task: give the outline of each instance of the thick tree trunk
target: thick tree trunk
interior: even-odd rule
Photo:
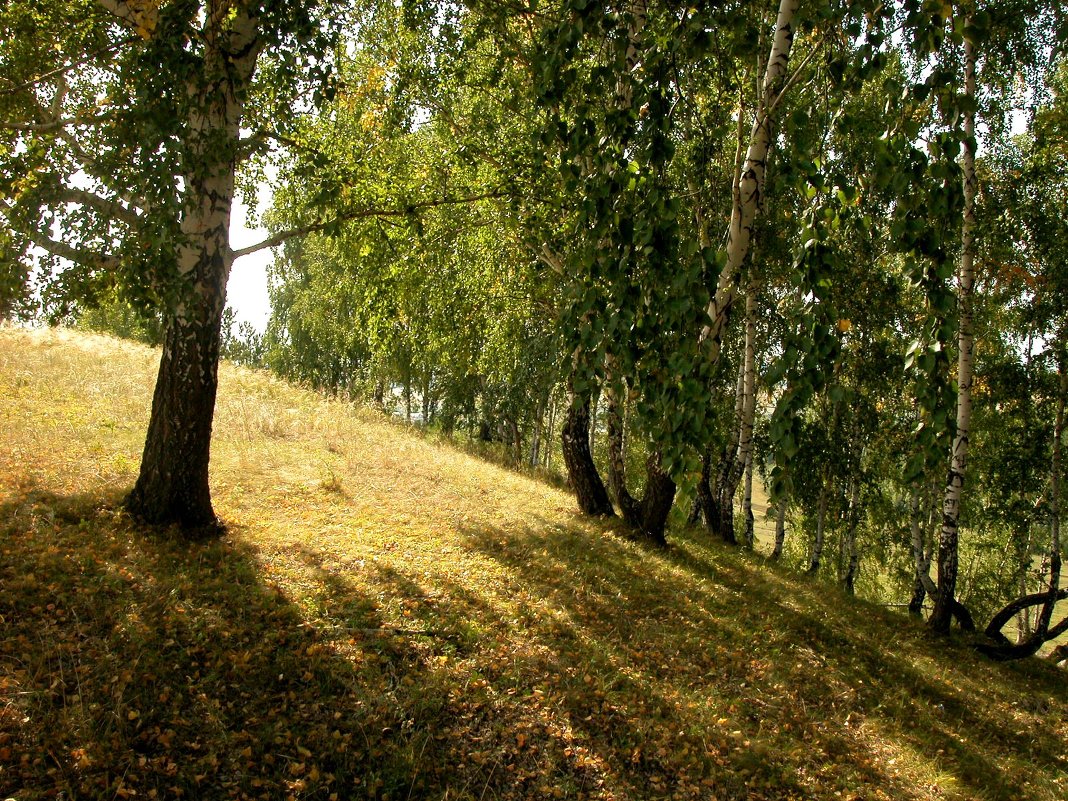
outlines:
[[[674,481],[661,471],[660,453],[653,452],[648,459],[645,491],[640,502],[633,498],[626,485],[625,468],[625,456],[623,432],[624,424],[615,390],[606,386],[603,394],[606,402],[607,447],[609,454],[609,485],[623,520],[643,539],[657,545],[666,545],[666,525],[676,490]]]
[[[571,488],[575,493],[580,510],[585,514],[593,516],[613,516],[614,512],[607,491],[594,463],[590,448],[589,419],[589,397],[581,398],[572,393],[569,407],[562,431],[561,441],[563,456]]]
[[[677,487],[673,480],[661,470],[661,457],[659,453],[650,454],[647,464],[647,477],[645,491],[642,498],[638,528],[644,539],[656,545],[666,545],[665,532],[669,514],[673,503]]]
[[[229,243],[229,228],[245,88],[254,71],[260,47],[258,20],[249,16],[246,8],[229,19],[226,31],[212,30],[200,72],[190,79],[186,88],[198,100],[187,120],[186,141],[191,157],[189,172],[184,176],[185,203],[181,227],[186,240],[178,254],[178,267],[182,282],[181,293],[167,327],[139,476],[125,504],[133,517],[155,525],[177,524],[190,536],[210,534],[221,530],[212,506],[208,478],[212,424],[216,395],[222,319],[228,277],[233,258]],[[222,25],[222,21],[207,20],[206,26]]]
[[[168,326],[153,399],[152,410],[138,479],[126,502],[127,509],[136,518],[152,525],[177,524],[193,537],[213,534],[218,527],[210,496],[208,476],[212,423],[216,395],[221,316],[221,307],[217,314],[206,314],[207,320],[172,320]]]
[[[971,419],[971,394],[973,379],[973,314],[975,201],[977,189],[974,145],[975,113],[973,108],[965,112],[964,131],[966,139],[963,152],[964,198],[961,251],[958,274],[959,291],[958,306],[958,334],[959,352],[957,372],[958,389],[956,427],[943,505],[943,521],[938,550],[938,590],[929,623],[933,630],[943,633],[948,632],[956,601],[960,509],[966,470]],[[976,57],[973,44],[965,37],[964,46],[965,96],[973,100],[976,96]]]

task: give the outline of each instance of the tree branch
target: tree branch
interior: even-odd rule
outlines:
[[[563,260],[560,255],[550,248],[548,244],[542,244],[541,250],[538,253],[538,258],[555,272],[560,275],[564,275],[564,267]]]
[[[22,132],[45,133],[77,125],[87,125],[108,119],[109,115],[97,115],[84,117],[56,118],[40,123],[29,123],[0,121],[0,129],[11,130]]]
[[[507,197],[511,194],[499,189],[481,194],[456,198],[446,198],[407,205],[401,208],[360,209],[341,213],[328,220],[320,220],[276,233],[258,243],[231,252],[231,257],[235,260],[261,250],[274,247],[292,239],[323,231],[344,222],[375,217],[381,218],[404,217],[421,210],[448,205],[457,205]]]
[[[108,200],[85,190],[74,188],[62,187],[55,198],[60,202],[77,204],[95,209],[106,217],[112,217],[120,220],[134,228],[141,223],[141,219],[137,213],[130,208],[121,204],[118,200]]]
[[[70,63],[56,68],[24,82],[19,84],[14,84],[6,79],[0,79],[11,85],[0,90],[0,96],[13,95],[33,87],[56,76],[65,74],[101,56],[109,55],[122,48],[137,41],[137,37],[127,37],[119,42],[86,54],[81,58]]]
[[[116,257],[84,251],[61,242],[56,241],[39,233],[35,232],[28,236],[29,242],[54,256],[66,259],[82,266],[97,269],[101,268],[113,269],[118,267],[119,261]]]

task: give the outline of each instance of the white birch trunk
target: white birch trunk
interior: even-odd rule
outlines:
[[[958,339],[959,351],[957,371],[958,388],[955,437],[952,445],[951,460],[943,502],[943,518],[938,550],[938,591],[930,621],[932,628],[941,632],[948,632],[955,607],[958,564],[960,507],[966,472],[972,403],[974,340],[973,304],[975,235],[975,201],[977,190],[974,147],[975,113],[970,109],[965,115],[964,125],[965,141],[962,165],[964,176],[964,206],[962,226],[961,253],[958,271]],[[965,37],[964,48],[965,97],[975,100],[976,95],[976,57],[974,45]]]
[[[767,158],[773,140],[772,116],[787,78],[787,72],[794,35],[796,14],[801,0],[780,0],[773,41],[765,72],[762,89],[743,165],[733,188],[732,212],[727,234],[727,261],[718,278],[715,295],[707,307],[708,320],[701,333],[701,339],[709,343],[709,357],[714,363],[719,358],[728,315],[737,293],[737,278],[749,248],[756,216],[762,207]]]

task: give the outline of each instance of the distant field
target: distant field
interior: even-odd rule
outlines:
[[[0,328],[0,798],[39,799],[511,799],[851,799],[1026,799],[1060,801],[1068,797],[1068,673],[1037,660],[995,665],[960,639],[936,640],[911,620],[690,532],[672,531],[670,549],[650,551],[574,514],[571,498],[557,489],[458,452],[375,415],[227,364],[222,367],[211,476],[215,503],[229,531],[218,543],[187,544],[175,532],[143,531],[121,512],[121,499],[136,475],[158,354],[141,346],[68,332]]]

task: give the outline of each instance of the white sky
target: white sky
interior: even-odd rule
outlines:
[[[273,252],[267,248],[236,260],[232,267],[227,289],[227,303],[235,309],[237,322],[248,321],[261,333],[265,330],[270,313],[270,307],[267,286],[267,267],[273,259]],[[250,229],[246,226],[247,208],[236,196],[231,214],[230,243],[234,250],[262,241],[268,234],[264,228]]]

